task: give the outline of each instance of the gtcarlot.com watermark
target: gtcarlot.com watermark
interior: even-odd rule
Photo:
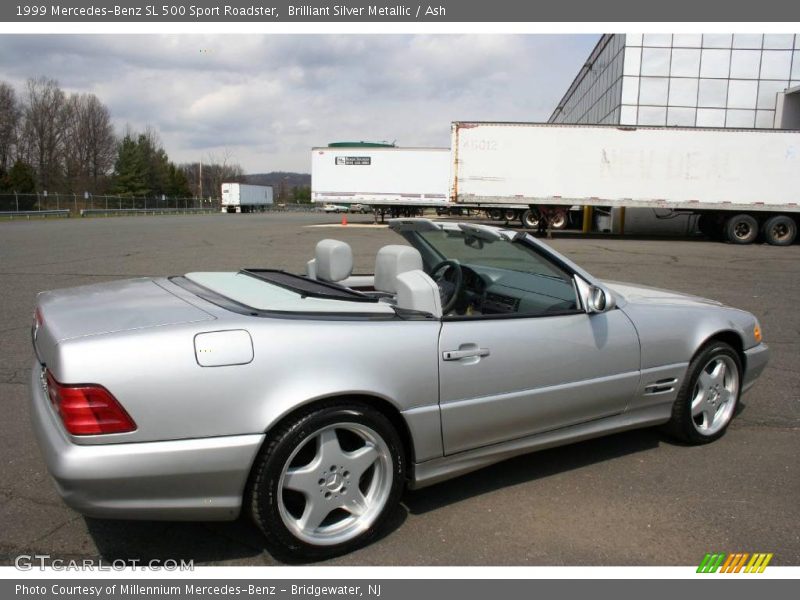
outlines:
[[[55,557],[45,554],[23,554],[15,557],[14,562],[15,568],[22,571],[41,570],[68,571],[122,571],[130,569],[168,571],[194,571],[194,560],[174,559],[153,559],[149,560],[131,559],[117,559],[109,561],[99,558],[67,558]]]

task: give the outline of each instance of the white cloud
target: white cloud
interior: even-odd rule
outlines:
[[[171,159],[181,162],[227,151],[249,172],[277,170],[309,171],[309,148],[339,140],[395,140],[403,146],[449,145],[449,122],[456,119],[493,120],[546,120],[594,44],[598,36],[494,35],[316,35],[18,36],[0,36],[0,79],[16,84],[21,92],[26,77],[55,77],[67,91],[94,92],[107,104],[120,131],[127,123],[139,129],[151,124],[159,131]]]

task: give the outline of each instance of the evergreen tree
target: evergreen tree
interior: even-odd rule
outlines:
[[[30,165],[18,159],[9,171],[6,177],[8,191],[24,194],[30,194],[35,193],[36,189],[35,178],[35,171]]]
[[[192,195],[188,180],[185,173],[173,163],[169,162],[169,185],[167,195],[177,197],[189,197]]]
[[[138,142],[133,139],[130,133],[127,133],[119,144],[114,173],[114,192],[119,195],[132,196],[148,196],[153,192],[148,186],[148,178],[146,158]]]

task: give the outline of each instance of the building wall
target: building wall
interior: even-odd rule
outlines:
[[[767,128],[775,128],[776,95],[785,89],[800,84],[800,34],[630,34],[626,36],[620,116],[619,123],[637,125]]]
[[[622,76],[624,56],[625,36],[617,34],[604,34],[548,121],[554,123],[614,124],[619,122],[622,87]]]

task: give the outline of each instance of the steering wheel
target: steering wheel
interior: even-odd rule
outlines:
[[[434,280],[439,288],[440,296],[442,307],[442,313],[446,314],[452,310],[463,291],[464,285],[463,271],[459,261],[448,259],[436,264],[431,271],[431,276]]]

